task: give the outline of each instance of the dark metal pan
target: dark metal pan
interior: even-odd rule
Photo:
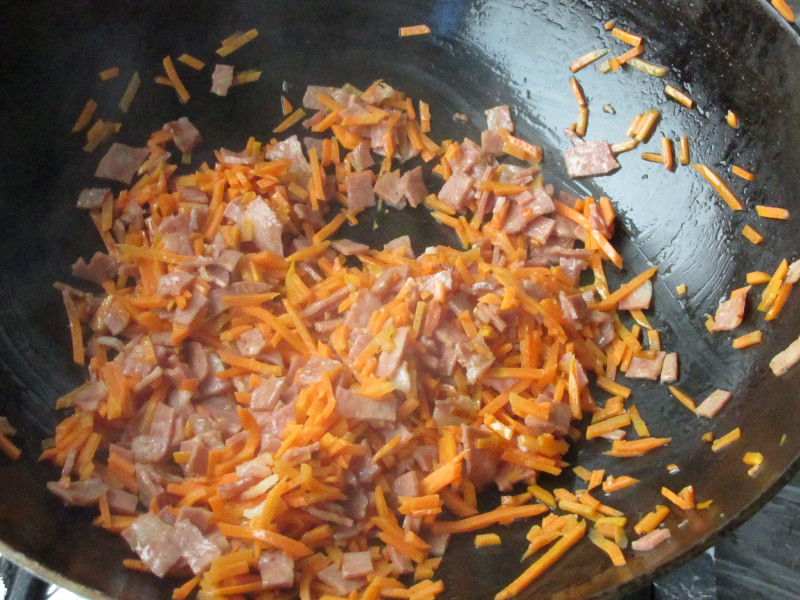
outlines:
[[[677,490],[692,482],[700,499],[714,499],[712,507],[674,520],[672,540],[616,569],[588,542],[577,547],[522,595],[529,598],[612,597],[660,575],[713,543],[717,536],[752,515],[789,478],[800,452],[800,420],[793,417],[800,387],[800,368],[778,379],[766,367],[768,360],[799,334],[800,302],[792,297],[777,322],[766,324],[750,309],[741,330],[764,329],[764,343],[745,351],[732,350],[729,335],[708,336],[702,320],[752,270],[772,271],[783,257],[796,258],[800,142],[800,51],[797,33],[762,0],[636,0],[582,1],[450,0],[393,2],[284,0],[207,2],[2,2],[0,22],[1,75],[0,149],[0,411],[19,428],[23,457],[14,463],[0,457],[0,551],[39,575],[92,598],[167,598],[173,583],[126,570],[120,560],[129,555],[124,541],[90,525],[92,512],[65,508],[44,487],[57,474],[35,458],[58,420],[52,401],[81,381],[82,373],[70,363],[66,322],[53,281],[68,279],[70,263],[99,247],[85,216],[73,208],[79,190],[89,184],[99,155],[81,152],[82,141],[68,132],[87,98],[94,96],[110,119],[127,77],[102,85],[96,73],[117,64],[125,75],[137,69],[145,82],[116,139],[136,145],[163,123],[186,114],[207,139],[205,160],[213,147],[243,147],[249,134],[266,139],[280,118],[278,96],[283,85],[296,103],[307,84],[366,86],[377,77],[431,104],[439,139],[478,135],[485,109],[503,102],[512,105],[521,135],[545,148],[547,178],[577,192],[611,196],[622,219],[616,240],[628,269],[616,282],[653,264],[659,265],[652,319],[664,332],[664,345],[681,352],[680,388],[698,399],[718,387],[734,390],[733,400],[713,422],[700,420],[672,399],[663,385],[633,385],[637,401],[653,432],[674,437],[668,447],[622,464],[602,456],[600,443],[581,443],[569,459],[575,464],[627,472],[643,481],[614,497],[614,503],[635,520],[659,501],[662,484]],[[630,69],[603,76],[593,66],[578,74],[592,107],[588,138],[621,141],[633,114],[654,107],[663,112],[659,133],[645,150],[658,150],[658,135],[690,136],[693,161],[707,163],[723,173],[736,163],[758,172],[755,183],[730,182],[749,210],[732,214],[690,167],[671,173],[630,153],[621,157],[622,169],[613,176],[574,182],[567,179],[560,156],[569,143],[561,132],[577,115],[568,85],[570,60],[609,41],[602,24],[610,18],[647,38],[648,58],[670,68],[663,81]],[[236,66],[263,70],[260,82],[234,89],[227,99],[210,96],[208,72],[185,76],[193,99],[182,107],[171,90],[152,83],[166,54],[190,53],[211,61],[219,41],[236,31],[256,27],[261,35],[231,58]],[[525,526],[507,528],[502,549],[475,551],[469,539],[456,540],[440,571],[447,584],[446,598],[488,598],[519,573]],[[756,222],[754,204],[785,206],[793,212],[788,222],[757,222],[767,241],[755,247],[739,235],[743,225]],[[743,440],[716,454],[699,437],[709,429],[721,435],[737,426],[742,428]],[[425,217],[379,230],[388,239],[397,229],[411,231],[421,241],[437,234]],[[699,107],[689,111],[663,96],[666,81],[690,92]],[[756,477],[749,477],[741,456],[747,450],[762,451],[766,461]],[[398,26],[429,23],[432,36],[398,39]],[[736,112],[742,125],[734,131],[723,119],[728,108]],[[454,112],[469,114],[473,124],[453,121]],[[674,287],[685,282],[690,293],[679,298]],[[671,462],[681,466],[677,475],[665,472]],[[614,116],[600,109],[610,102]]]

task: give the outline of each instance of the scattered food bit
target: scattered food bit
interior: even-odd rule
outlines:
[[[709,431],[702,435],[701,438],[702,441],[709,443],[713,442],[714,438],[714,433]]]
[[[771,278],[771,274],[759,271],[754,271],[752,272],[748,272],[746,276],[746,282],[751,285],[758,285],[768,283]]]
[[[453,119],[458,121],[465,122],[470,122],[470,116],[464,113],[457,112],[453,114]]]
[[[692,165],[713,187],[731,209],[737,211],[743,209],[743,206],[736,196],[715,172],[709,167],[703,164],[693,163]]]
[[[631,546],[634,551],[648,551],[653,549],[671,537],[671,531],[667,528],[660,528],[662,529],[657,529],[632,542]]]
[[[422,24],[418,25],[401,27],[399,30],[400,37],[406,37],[413,36],[430,34],[431,30],[429,26]]]
[[[708,418],[712,418],[718,413],[731,397],[731,392],[719,389],[713,392],[704,400],[699,404],[695,410],[695,414]],[[710,431],[707,435],[712,436],[707,441],[713,440],[713,435]]]
[[[654,64],[638,57],[635,57],[628,60],[627,64],[646,74],[657,77],[663,77],[667,72],[667,68],[663,66]]]
[[[785,0],[771,0],[772,5],[779,13],[786,20],[791,23],[795,23],[795,14],[792,8],[788,4]]]
[[[141,85],[141,79],[138,72],[134,72],[129,81],[125,91],[122,96],[118,105],[120,109],[123,113],[127,113],[130,109],[132,103]]]
[[[84,106],[79,116],[71,130],[72,134],[78,132],[84,129],[91,121],[92,117],[93,117],[98,105],[93,99],[89,99]]]
[[[720,450],[741,438],[741,431],[739,426],[728,433],[714,440],[711,447],[712,451],[716,452]]]
[[[603,25],[605,30],[607,31],[611,30],[615,27],[616,23],[616,19],[613,19],[608,21]]]
[[[172,60],[170,56],[166,56],[162,62],[167,77],[170,83],[175,89],[182,104],[185,104],[190,98],[190,94],[179,77],[176,71]]]
[[[194,57],[188,54],[184,53],[177,58],[178,61],[184,63],[191,68],[199,71],[205,68],[205,63]]]
[[[742,321],[746,305],[746,297],[750,289],[749,285],[732,291],[729,299],[722,302],[719,306],[714,316],[714,320],[713,331],[728,331],[734,329],[740,325]]]
[[[601,48],[599,49],[595,49],[572,62],[569,66],[570,71],[576,72],[601,58],[610,52],[610,49]]]
[[[485,534],[476,534],[474,541],[474,545],[476,548],[489,546],[500,545],[501,543],[501,539],[499,535],[494,533],[487,533]]]
[[[273,129],[273,133],[279,133],[284,131],[300,121],[304,118],[306,114],[303,108],[298,108],[285,119],[277,126]]]
[[[641,158],[646,161],[664,164],[664,159],[663,155],[659,153],[649,152],[645,152],[641,154]]]
[[[223,41],[221,47],[215,51],[221,57],[225,57],[237,50],[258,36],[258,32],[257,29],[252,29],[246,32],[232,36]]]
[[[608,114],[615,115],[616,113],[615,109],[613,107],[610,103],[606,103],[604,104],[603,105],[603,111]]]
[[[261,77],[262,71],[250,69],[252,70],[237,71],[234,75],[233,80],[231,85],[235,86],[258,81]]]
[[[115,78],[119,76],[119,67],[115,66],[104,70],[98,73],[99,77],[102,81],[107,81]]]
[[[749,225],[745,225],[742,231],[742,235],[752,243],[757,244],[761,243],[764,239],[762,235]]]
[[[784,208],[771,206],[756,205],[756,211],[759,217],[781,220],[787,220],[789,217],[789,210]]]
[[[760,343],[762,340],[763,334],[761,330],[757,330],[741,335],[733,340],[732,346],[737,349],[741,349]]]
[[[662,151],[663,163],[665,167],[668,171],[674,171],[674,154],[672,140],[667,137],[662,137],[661,142]]]
[[[755,174],[737,165],[733,165],[731,168],[731,172],[741,178],[751,182],[755,179]]]
[[[120,123],[105,121],[98,119],[87,132],[87,142],[82,149],[87,152],[93,152],[99,145],[107,140],[114,132],[119,130]]]
[[[771,360],[769,364],[770,368],[776,376],[781,376],[799,361],[800,361],[800,337],[794,341],[784,350],[775,355]]]
[[[619,168],[619,164],[606,140],[584,142],[565,151],[564,158],[569,176],[573,178],[604,175],[609,173]]]
[[[676,285],[676,293],[680,296],[682,296],[686,294],[688,290],[687,284],[683,283]]]
[[[14,436],[16,432],[15,428],[11,425],[6,417],[0,415],[0,449],[7,457],[13,461],[16,461],[21,455],[21,449],[8,439]]]
[[[684,92],[676,88],[670,84],[667,84],[664,90],[666,95],[684,106],[691,109],[695,106],[694,100]]]
[[[764,458],[762,453],[750,451],[745,453],[742,460],[746,464],[751,466],[758,465],[762,465]]]
[[[638,46],[642,44],[642,37],[628,32],[617,27],[613,27],[611,31],[611,36],[616,38],[632,46]]]
[[[655,109],[652,109],[644,113],[638,125],[634,140],[635,139],[640,142],[646,141],[650,136],[654,129],[661,115],[659,111]]]
[[[726,121],[729,126],[733,128],[738,128],[739,122],[737,115],[732,111],[728,109],[726,116]]]
[[[668,386],[669,392],[682,404],[694,412],[696,409],[696,405],[694,400],[683,392],[677,388],[673,386]]]
[[[679,472],[680,470],[679,466],[676,464],[672,463],[666,467],[666,469],[670,474],[674,474]]]
[[[681,165],[688,165],[690,162],[690,153],[688,136],[684,135],[680,136],[679,149],[679,161]]]
[[[220,96],[226,96],[230,88],[233,84],[234,76],[234,69],[232,65],[217,64],[212,74],[212,82],[211,93]]]
[[[293,108],[291,103],[285,95],[280,95],[281,105],[281,110],[283,115],[286,116],[293,112]]]

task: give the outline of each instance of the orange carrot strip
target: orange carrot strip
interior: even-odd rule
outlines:
[[[761,342],[763,334],[759,329],[745,334],[744,334],[736,338],[732,341],[732,346],[737,349],[741,349]]]
[[[17,460],[21,455],[21,449],[19,448],[12,442],[0,431],[0,449],[12,460]]]
[[[107,81],[115,78],[119,76],[119,67],[115,66],[104,70],[98,73],[99,78],[103,81]]]
[[[794,11],[788,4],[785,0],[771,0],[772,5],[779,13],[782,17],[791,23],[795,23],[795,15]]]
[[[231,39],[229,38],[228,43],[223,42],[222,46],[215,52],[221,57],[227,56],[236,50],[240,48],[259,35],[257,29],[252,29]]]
[[[628,295],[643,284],[646,281],[653,277],[658,270],[658,266],[653,266],[638,275],[623,285],[597,304],[595,308],[599,310],[606,310],[613,307],[617,302]]]
[[[162,61],[166,74],[170,82],[175,89],[180,99],[181,103],[185,104],[190,99],[190,95],[183,83],[180,79],[176,71],[171,57],[168,55]]]
[[[429,26],[422,24],[419,25],[399,27],[399,33],[400,37],[404,37],[420,35],[430,34],[431,30]]]
[[[693,108],[695,104],[694,100],[684,92],[680,90],[669,84],[667,84],[664,91],[667,96],[675,100],[684,106],[688,108]]]
[[[89,99],[84,106],[78,118],[70,131],[73,133],[83,130],[90,122],[97,108],[97,104],[93,99]]]
[[[302,108],[298,108],[281,122],[280,124],[273,129],[273,133],[279,133],[284,131],[292,126],[298,122],[306,116],[305,112]]]
[[[743,208],[742,204],[730,189],[714,171],[706,165],[697,163],[691,164],[713,187],[731,209],[737,211]]]
[[[714,440],[711,447],[712,451],[716,452],[721,449],[725,447],[735,441],[741,438],[741,431],[739,427],[737,427],[725,435]]]
[[[432,532],[437,533],[461,533],[478,530],[496,524],[508,524],[516,519],[536,516],[548,511],[548,507],[541,504],[529,504],[531,505],[500,507],[490,511],[456,521],[436,521],[432,526]]]
[[[693,411],[696,410],[696,404],[694,400],[690,397],[678,389],[673,386],[669,386],[668,388],[671,394],[682,403],[686,407]]]
[[[592,51],[582,56],[570,63],[569,68],[573,73],[576,72],[601,58],[610,52],[610,50],[603,48]]]
[[[684,135],[680,136],[679,149],[679,161],[681,165],[688,165],[690,162],[690,153],[688,136]]]
[[[755,174],[737,165],[733,165],[731,168],[731,172],[741,178],[751,182],[755,179]]]
[[[611,36],[633,46],[639,46],[642,42],[642,37],[628,32],[617,27],[613,27],[611,31]]]
[[[789,218],[789,213],[788,209],[776,207],[760,205],[756,205],[756,211],[758,215],[763,218],[767,218],[785,220]]]
[[[752,243],[757,244],[761,243],[764,239],[762,235],[749,225],[745,225],[742,230],[742,235]]]
[[[201,70],[205,67],[205,63],[192,56],[188,54],[184,53],[177,58],[177,60],[196,70]]]
[[[653,531],[669,514],[670,510],[667,506],[661,505],[657,505],[654,511],[647,514],[638,522],[634,526],[634,530],[639,536]]]
[[[508,600],[518,594],[563,555],[570,548],[585,535],[586,527],[586,521],[581,521],[568,531],[543,555],[531,565],[515,580],[495,595],[494,600]]]

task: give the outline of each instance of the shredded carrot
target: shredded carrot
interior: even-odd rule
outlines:
[[[688,108],[693,108],[695,104],[694,100],[684,92],[680,90],[669,84],[667,84],[664,91],[667,96],[675,100],[684,106]]]
[[[673,149],[672,140],[666,137],[662,137],[661,142],[663,162],[665,167],[668,171],[674,171],[674,153]]]
[[[670,393],[684,405],[692,411],[696,410],[696,404],[694,400],[690,397],[678,389],[673,386],[668,386]]]
[[[500,536],[494,533],[488,533],[486,534],[477,534],[474,540],[474,544],[476,548],[489,546],[500,545],[502,541],[501,540]]]
[[[177,58],[177,60],[196,70],[201,70],[205,67],[205,63],[194,57],[188,54],[184,53]]]
[[[741,439],[741,431],[739,426],[728,433],[714,440],[711,447],[712,451],[716,452],[721,449],[727,446],[737,440]]]
[[[693,163],[692,165],[713,187],[731,209],[737,211],[743,208],[742,204],[730,189],[712,169],[703,164]]]
[[[284,131],[293,125],[297,123],[306,116],[305,112],[302,108],[298,108],[285,119],[277,126],[273,129],[273,133],[279,133]]]
[[[754,271],[752,272],[748,272],[746,276],[746,282],[751,285],[757,285],[767,283],[771,280],[771,276],[767,273],[759,271]]]
[[[399,32],[400,37],[404,37],[420,35],[430,34],[431,30],[429,26],[422,24],[421,25],[409,26],[400,27]]]
[[[757,244],[761,243],[764,239],[762,235],[749,225],[745,225],[742,231],[742,235],[752,243]]]
[[[731,172],[741,178],[752,182],[755,178],[755,174],[737,165],[733,165],[731,168]]]
[[[733,128],[738,128],[739,122],[737,115],[732,111],[728,110],[726,114],[726,121],[729,126]]]
[[[610,52],[610,50],[603,48],[599,49],[593,50],[570,63],[569,68],[573,73],[576,72],[601,58]]]
[[[178,94],[180,101],[184,104],[190,99],[190,95],[183,83],[180,79],[175,69],[174,65],[170,56],[166,56],[162,61],[167,78]]]
[[[755,206],[758,216],[765,218],[784,220],[789,219],[789,213],[788,209],[777,207],[758,205]]]
[[[794,11],[788,4],[785,0],[771,0],[772,5],[779,13],[782,17],[791,23],[795,23],[795,15]]]
[[[617,27],[613,27],[611,31],[611,35],[616,38],[628,44],[633,46],[637,46],[641,45],[642,41],[642,37],[637,35],[632,34],[628,32]]]
[[[550,549],[530,566],[515,580],[495,595],[494,600],[507,600],[515,596],[551,566],[560,557],[584,536],[586,529],[586,521],[579,521],[577,525],[568,530]]]
[[[97,108],[97,104],[93,99],[89,99],[84,106],[78,118],[70,131],[73,133],[83,130],[91,121]]]
[[[221,46],[216,52],[221,57],[225,57],[237,50],[258,36],[258,32],[257,29],[252,29],[244,33],[235,36],[224,41]]]
[[[657,505],[654,511],[646,515],[638,522],[634,526],[634,531],[639,535],[643,535],[656,529],[661,522],[669,515],[670,511],[668,507],[661,505]]]
[[[17,447],[14,443],[10,441],[6,435],[0,432],[0,449],[7,456],[12,460],[17,460],[21,455],[21,449]]]
[[[119,76],[119,67],[115,66],[102,71],[98,73],[99,78],[103,81],[107,81],[115,78]]]
[[[679,161],[681,165],[688,165],[690,162],[690,152],[688,136],[684,135],[680,136],[679,149]]]
[[[613,307],[614,305],[654,276],[658,269],[658,266],[652,266],[629,281],[621,286],[614,292],[599,302],[595,307],[599,310],[606,310]]]
[[[761,342],[763,335],[762,331],[756,330],[745,334],[744,334],[736,338],[732,341],[732,345],[734,348],[741,349]]]

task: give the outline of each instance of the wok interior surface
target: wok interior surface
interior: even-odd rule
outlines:
[[[521,594],[526,598],[612,597],[646,582],[705,548],[721,532],[752,514],[788,477],[800,451],[800,420],[792,418],[800,387],[800,370],[776,379],[765,365],[796,336],[800,305],[793,297],[776,323],[766,325],[750,308],[740,331],[764,328],[764,343],[743,352],[731,349],[729,334],[708,335],[702,321],[753,270],[774,271],[782,257],[797,258],[794,222],[756,223],[754,204],[784,206],[797,213],[800,104],[793,102],[800,91],[800,52],[796,33],[772,14],[766,3],[748,0],[586,1],[457,0],[373,2],[358,0],[330,2],[271,0],[267,2],[5,3],[0,35],[3,55],[1,196],[0,287],[0,410],[18,429],[23,455],[15,464],[0,458],[0,551],[55,582],[91,597],[166,598],[176,582],[125,570],[120,560],[131,555],[122,539],[90,525],[92,510],[66,509],[44,489],[57,471],[36,461],[42,439],[51,436],[59,417],[52,408],[55,398],[82,382],[83,373],[71,363],[66,319],[53,281],[69,281],[69,266],[79,256],[88,257],[100,244],[86,215],[73,208],[80,189],[97,184],[91,175],[106,146],[91,155],[81,151],[84,137],[67,133],[88,97],[98,100],[100,118],[111,118],[130,74],[137,69],[144,82],[115,140],[140,147],[154,129],[185,114],[207,140],[192,167],[212,158],[212,148],[241,149],[250,135],[266,140],[280,119],[279,94],[283,85],[296,106],[307,84],[365,86],[379,78],[432,106],[434,139],[478,137],[487,107],[510,104],[521,136],[545,147],[545,179],[579,193],[610,196],[621,218],[614,241],[625,258],[625,272],[607,267],[613,286],[653,264],[659,265],[650,320],[662,331],[664,348],[681,353],[680,389],[699,400],[718,387],[734,391],[733,399],[712,423],[694,416],[669,396],[665,385],[632,383],[634,400],[654,435],[674,438],[667,447],[629,461],[602,456],[608,441],[581,442],[567,458],[572,463],[638,477],[642,482],[602,500],[624,511],[633,523],[662,500],[661,485],[677,490],[692,482],[699,500],[714,499],[710,508],[671,516],[672,540],[616,569],[586,540]],[[663,111],[658,131],[644,150],[659,151],[659,137],[689,135],[693,162],[704,162],[724,174],[734,162],[758,173],[755,183],[729,182],[749,210],[731,213],[690,166],[673,173],[639,159],[639,150],[621,156],[622,169],[612,176],[572,182],[566,176],[560,154],[569,146],[561,131],[576,119],[577,109],[569,91],[569,62],[593,48],[614,46],[602,24],[611,19],[646,38],[648,59],[671,68],[664,81],[630,69],[602,76],[593,65],[577,74],[591,107],[588,138],[622,141],[631,117],[652,107]],[[501,528],[503,545],[475,550],[469,534],[454,540],[438,573],[446,582],[445,598],[489,598],[518,574],[528,523]],[[255,27],[260,36],[223,62],[264,71],[260,82],[232,89],[227,99],[208,94],[218,40]],[[193,98],[182,107],[171,89],[153,84],[163,57],[187,52],[211,63],[202,73],[181,70]],[[426,215],[399,219],[391,212],[376,232],[359,232],[376,246],[401,233],[413,233],[416,251],[441,238]],[[715,454],[699,437],[710,429],[720,436],[741,425],[743,440]],[[663,97],[665,82],[686,90],[698,103],[690,111]],[[741,455],[750,450],[763,452],[766,461],[757,477],[748,477]],[[398,26],[430,24],[434,35],[400,40]],[[766,235],[766,243],[754,247],[739,234],[747,222]],[[545,486],[577,487],[570,471],[557,480],[544,479]],[[120,78],[102,83],[96,73],[117,64]],[[728,108],[740,116],[739,130],[724,124]],[[455,111],[469,115],[471,124],[452,120]],[[689,295],[677,297],[675,285],[687,283]],[[497,496],[487,492],[485,506],[496,506]],[[681,468],[676,475],[665,470],[673,462]],[[616,115],[601,110],[609,102]]]

